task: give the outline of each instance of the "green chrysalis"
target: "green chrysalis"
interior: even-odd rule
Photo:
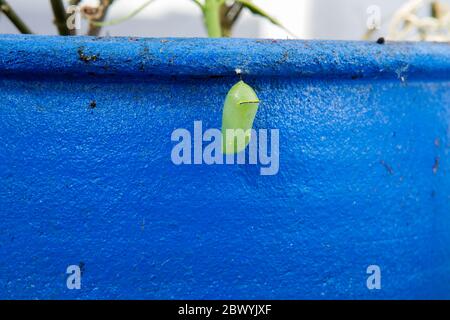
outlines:
[[[250,141],[253,122],[260,102],[254,90],[248,85],[241,80],[231,88],[226,97],[224,105],[222,121],[222,152],[225,154],[231,154],[238,153],[246,148]]]

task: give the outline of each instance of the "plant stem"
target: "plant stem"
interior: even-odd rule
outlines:
[[[64,5],[61,0],[50,0],[54,16],[54,23],[57,27],[59,34],[65,36],[70,35],[70,32],[66,24],[67,15],[65,9]]]
[[[222,31],[222,35],[225,37],[230,37],[231,35],[232,28],[242,11],[244,7],[241,3],[236,2],[229,6],[225,4],[227,3],[222,4],[220,8],[220,20]]]
[[[431,3],[431,16],[438,19],[442,17],[441,5],[440,4],[438,1],[435,1]]]
[[[109,7],[112,5],[113,1],[114,0],[102,0],[100,5],[104,7],[102,7],[102,12],[100,18],[97,19],[96,22],[103,22],[107,14]],[[102,27],[98,25],[90,24],[89,29],[87,33],[87,35],[94,36],[98,36],[100,33]]]
[[[222,37],[222,30],[220,20],[220,9],[221,5],[219,0],[205,0],[204,8],[205,24],[208,32],[208,36],[213,38]]]
[[[15,12],[9,4],[4,0],[0,0],[0,12],[3,12],[15,26],[22,34],[32,34],[32,32],[28,27],[22,20]]]

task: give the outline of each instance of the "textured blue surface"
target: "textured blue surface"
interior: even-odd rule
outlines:
[[[203,39],[70,38],[2,35],[0,39],[0,278],[0,298],[158,298],[236,298],[295,299],[302,298],[450,298],[450,48],[448,44],[389,44],[341,42]],[[261,176],[255,165],[172,165],[170,154],[174,144],[169,138],[175,127],[192,129],[194,120],[202,120],[205,128],[220,128],[223,99],[231,86],[240,79],[234,74],[236,68],[243,69],[243,79],[254,88],[262,101],[254,127],[280,129],[280,170],[277,176]],[[67,290],[65,270],[69,264],[83,264],[82,290]],[[366,267],[373,264],[382,267],[382,289],[370,291],[366,288]]]

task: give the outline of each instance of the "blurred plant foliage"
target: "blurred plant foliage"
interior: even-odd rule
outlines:
[[[432,41],[450,41],[450,5],[442,0],[405,0],[404,5],[399,8],[389,20],[389,25],[386,39],[394,41],[409,40]],[[60,35],[75,35],[80,32],[74,28],[69,28],[67,23],[71,16],[76,12],[80,13],[81,17],[88,22],[87,35],[99,36],[102,27],[121,23],[132,18],[154,2],[163,0],[144,0],[132,11],[117,19],[105,21],[110,7],[123,0],[99,0],[92,6],[92,1],[74,0],[49,0],[53,13],[55,25]],[[247,10],[281,28],[293,36],[296,37],[276,19],[249,0],[187,0],[197,5],[203,15],[205,27],[209,37],[230,37],[237,21],[243,11]],[[10,3],[14,0],[0,0],[0,10],[16,27],[22,33],[32,33],[31,28],[17,15]],[[366,39],[371,39],[378,29],[368,30],[364,37]]]
[[[450,41],[450,7],[441,1],[421,0],[410,0],[395,13],[390,23],[388,34],[388,38],[392,40],[410,40],[433,41]],[[429,12],[428,15],[421,16],[420,11],[425,8]]]
[[[390,19],[386,39],[393,41],[450,41],[450,5],[441,0],[407,0],[393,15]],[[365,34],[364,39],[370,39],[374,34],[376,30],[370,30]]]
[[[156,1],[163,1],[161,0],[147,0],[123,17],[108,21],[104,21],[111,6],[123,0],[99,0],[96,5],[86,4],[81,0],[71,0],[67,1],[59,0],[50,0],[51,5],[53,12],[55,25],[60,35],[76,35],[78,30],[68,28],[67,23],[69,17],[68,6],[77,6],[83,18],[88,21],[89,27],[87,31],[87,35],[99,35],[102,27],[121,23],[132,18],[148,6]],[[228,37],[232,35],[232,30],[243,10],[248,10],[252,13],[261,17],[282,28],[292,35],[279,21],[257,6],[250,0],[185,0],[191,1],[198,6],[203,15],[206,29],[209,37]],[[22,33],[33,33],[22,19],[17,14],[6,0],[0,0],[0,9]]]

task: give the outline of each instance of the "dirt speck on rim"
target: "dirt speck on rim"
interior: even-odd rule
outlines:
[[[394,171],[392,167],[387,163],[383,160],[381,160],[380,163],[386,170],[390,175],[393,175],[394,173]]]
[[[385,44],[385,42],[386,42],[384,37],[379,37],[381,38],[378,38],[376,42],[378,44],[382,44],[380,45]]]
[[[439,138],[435,138],[434,143],[434,144],[438,149],[440,146],[440,139]]]
[[[437,158],[436,156],[435,161],[432,168],[434,174],[436,174],[439,168],[439,162],[440,158],[438,156]]]
[[[98,55],[86,55],[84,52],[84,47],[79,47],[81,48],[78,48],[77,52],[80,60],[86,63],[88,63],[92,61],[97,61],[98,57]]]
[[[261,40],[255,40],[256,43],[270,43],[275,44],[273,43],[278,43],[279,41],[275,39],[263,39]]]

